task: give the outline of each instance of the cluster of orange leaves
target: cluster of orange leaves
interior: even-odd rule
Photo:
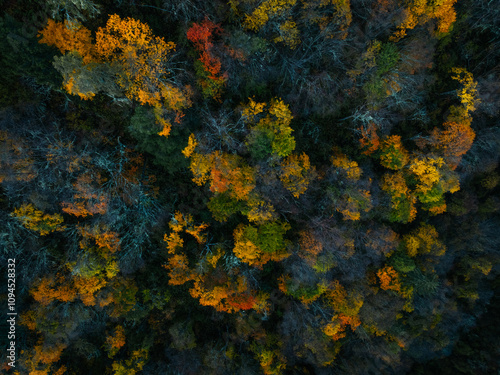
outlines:
[[[363,149],[362,154],[366,155],[370,155],[377,151],[380,145],[380,141],[377,132],[377,127],[374,123],[370,123],[366,128],[362,127],[358,129],[361,133],[361,137],[359,140],[361,148]]]
[[[255,179],[254,170],[250,167],[243,164],[240,156],[225,153],[218,151],[206,155],[195,153],[191,153],[191,157],[190,168],[193,174],[193,180],[197,185],[201,186],[210,180],[210,191],[217,193],[222,193],[228,191],[231,197],[240,200],[246,199],[255,186]]]
[[[399,275],[393,267],[389,266],[385,266],[385,267],[377,271],[377,275],[380,281],[380,285],[381,289],[386,290],[392,290],[396,292],[401,292],[401,284]]]
[[[94,294],[106,285],[106,281],[102,280],[97,277],[86,278],[80,277],[75,277],[69,280],[66,280],[59,275],[56,280],[50,277],[45,277],[40,280],[31,288],[30,292],[34,299],[43,306],[49,305],[52,301],[71,302],[77,298],[77,295],[86,306],[94,306],[96,302]]]
[[[442,0],[437,2],[430,0],[406,0],[406,6],[404,10],[404,19],[398,26],[398,30],[391,38],[392,41],[398,41],[406,35],[406,31],[414,28],[418,25],[422,25],[431,20],[437,20],[437,32],[442,33],[448,32],[456,18],[456,13],[453,7],[457,0]]]
[[[198,298],[201,305],[214,307],[217,311],[221,311],[230,313],[241,310],[253,309],[256,302],[256,297],[252,294],[247,285],[246,279],[242,276],[237,277],[236,281],[232,281],[224,276],[222,280],[213,275],[202,277],[197,277],[192,288],[190,290],[191,297]]]
[[[476,89],[477,83],[473,78],[472,74],[463,68],[452,68],[452,78],[460,83],[462,87],[456,92],[461,102],[462,106],[451,106],[447,121],[444,122],[443,129],[434,128],[429,137],[417,139],[417,145],[422,148],[429,145],[442,155],[452,170],[456,169],[460,162],[462,157],[471,147],[475,138],[475,133],[471,126],[472,119],[470,113],[475,111],[480,102]]]
[[[128,98],[154,107],[156,120],[164,128],[159,134],[167,137],[172,123],[163,117],[164,107],[174,112],[175,116],[175,121],[179,122],[182,115],[182,109],[190,105],[187,93],[167,82],[165,78],[168,74],[165,63],[170,54],[175,50],[175,42],[165,42],[163,38],[154,36],[149,26],[137,20],[130,18],[123,19],[114,13],[108,20],[105,28],[100,27],[96,33],[95,43],[92,43],[90,31],[78,23],[66,21],[62,23],[49,20],[47,26],[38,34],[42,37],[39,42],[57,47],[62,54],[69,52],[76,53],[81,57],[84,64],[92,64],[110,63],[121,68],[122,73],[115,77],[117,83],[124,91]],[[69,76],[63,85],[68,92],[79,95],[84,99],[90,99],[96,94],[92,92],[83,93],[79,91],[74,77]]]
[[[65,213],[74,215],[74,216],[83,218],[97,214],[104,214],[107,210],[109,199],[104,193],[100,192],[98,187],[94,186],[96,182],[99,187],[105,180],[98,174],[92,177],[88,172],[79,176],[73,185],[76,192],[73,198],[74,202],[62,202],[62,209]]]
[[[361,324],[358,315],[363,303],[362,299],[358,296],[348,294],[344,287],[336,280],[330,284],[324,294],[328,304],[333,308],[336,313],[333,316],[330,322],[323,328],[323,332],[334,340],[337,340],[346,336],[345,328],[346,329],[348,325],[354,331]]]
[[[198,271],[190,267],[187,255],[183,252],[184,240],[181,236],[182,232],[189,234],[195,238],[200,245],[206,241],[206,234],[202,232],[209,226],[205,224],[195,225],[192,216],[176,212],[169,225],[172,232],[164,237],[170,256],[167,263],[164,267],[169,271],[169,285],[181,285],[189,281],[194,280],[193,286],[189,291],[193,298],[198,298],[201,305],[214,307],[217,311],[232,312],[254,308],[259,300],[248,287],[246,280],[243,276],[239,276],[233,281],[222,268],[216,266],[224,253],[219,248],[216,253],[208,254],[205,260],[207,264]]]
[[[102,225],[97,225],[92,227],[87,226],[83,227],[79,227],[80,234],[82,235],[82,240],[80,243],[80,247],[83,249],[87,249],[93,242],[102,250],[106,253],[114,253],[120,249],[120,240],[117,233],[109,230],[108,226]]]
[[[41,38],[38,43],[48,44],[46,45],[55,46],[63,55],[67,52],[77,52],[82,58],[85,64],[96,60],[97,58],[92,41],[90,30],[89,30],[76,21],[71,21],[57,22],[51,19],[49,19],[45,28],[40,31]]]
[[[186,254],[177,252],[182,250],[184,245],[184,240],[181,236],[182,232],[189,234],[195,238],[198,243],[204,243],[206,240],[206,234],[202,232],[209,226],[203,223],[199,225],[195,225],[192,216],[188,214],[185,215],[178,211],[176,211],[169,224],[170,228],[173,231],[168,235],[164,235],[164,240],[167,244],[168,253],[171,255],[168,260],[168,264],[163,266],[169,271],[170,281],[169,279],[169,284],[174,285],[181,285],[195,278],[196,274],[193,270],[189,268],[189,262]]]
[[[213,50],[213,37],[215,33],[221,33],[222,29],[207,18],[201,22],[193,24],[191,28],[187,32],[187,39],[194,43],[195,47],[201,55],[198,60],[202,63],[204,69],[209,75],[208,80],[212,81],[212,85],[202,80],[200,81],[202,88],[208,89],[211,86],[215,89],[212,94],[215,99],[219,99],[220,93],[220,89],[225,83],[228,77],[227,72],[221,73],[222,64],[219,58],[214,55]]]
[[[112,357],[126,344],[125,333],[124,328],[120,325],[118,325],[115,329],[113,334],[106,337],[106,345],[109,352],[108,356],[111,358]]]

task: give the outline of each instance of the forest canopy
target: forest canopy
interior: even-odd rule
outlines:
[[[126,374],[216,375],[359,374],[492,374],[499,371],[500,127],[500,4],[486,0],[50,0],[41,2],[8,0],[0,17],[0,67],[0,248],[5,281],[0,300],[14,317],[0,362],[2,373],[15,375]]]

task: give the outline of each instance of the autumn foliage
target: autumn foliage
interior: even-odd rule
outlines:
[[[190,105],[186,91],[174,85],[167,80],[169,72],[165,63],[175,50],[175,42],[166,42],[161,38],[153,35],[148,25],[132,18],[123,19],[114,13],[108,20],[105,28],[100,27],[95,36],[95,43],[91,44],[90,31],[79,24],[59,23],[49,20],[48,24],[40,33],[42,37],[39,42],[57,47],[64,54],[68,52],[75,52],[79,54],[87,70],[98,70],[104,64],[109,64],[120,72],[112,78],[130,100],[137,100],[140,104],[153,106],[156,120],[163,130],[159,134],[163,136],[168,136],[171,128],[171,118],[165,116],[168,111],[172,112],[175,121],[179,122],[182,115],[182,110]],[[92,91],[84,92],[79,90],[79,77],[75,69],[73,73],[65,76],[64,87],[68,92],[79,95],[84,99],[90,99],[97,93]],[[81,75],[84,70],[78,69]]]
[[[187,31],[187,39],[192,42],[197,50],[201,55],[198,60],[202,65],[204,71],[200,79],[200,85],[204,94],[215,99],[219,99],[227,78],[227,73],[221,73],[222,65],[220,59],[215,56],[213,40],[214,35],[222,32],[221,28],[206,18],[201,23],[194,23],[191,28]]]

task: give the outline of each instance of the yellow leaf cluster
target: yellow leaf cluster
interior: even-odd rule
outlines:
[[[264,0],[250,15],[246,14],[245,19],[243,23],[244,27],[250,30],[255,31],[259,30],[271,19],[283,16],[289,10],[296,4],[297,0]]]
[[[443,158],[439,158],[425,157],[423,158],[415,157],[409,167],[410,171],[415,175],[418,180],[416,191],[424,194],[429,191],[439,182],[440,178],[439,168],[444,164]]]
[[[347,156],[337,151],[334,156],[332,156],[331,160],[334,167],[342,169],[346,175],[347,178],[351,180],[356,181],[361,177],[362,172],[358,165],[356,161],[349,160]]]
[[[59,214],[52,215],[46,214],[42,211],[38,210],[31,204],[26,204],[26,203],[13,211],[11,215],[22,223],[22,225],[28,229],[38,232],[42,237],[56,231],[60,231],[65,229],[65,227],[61,225],[63,222],[63,217]]]
[[[403,236],[403,240],[407,253],[410,257],[414,257],[419,254],[431,254],[437,256],[443,256],[446,250],[446,246],[439,241],[439,235],[435,228],[428,224],[421,224],[421,226],[407,235]]]
[[[292,154],[281,162],[281,173],[279,177],[286,189],[290,191],[295,198],[297,198],[306,191],[310,181],[308,173],[311,167],[308,156],[304,153],[300,155]]]
[[[256,196],[253,196],[248,201],[248,206],[251,210],[247,213],[247,217],[249,221],[259,224],[276,219],[275,209],[270,203]]]
[[[188,145],[182,150],[183,155],[187,158],[191,157],[198,143],[195,138],[194,134],[190,134],[188,141]]]
[[[467,112],[471,112],[475,110],[480,101],[478,97],[477,90],[477,82],[473,80],[473,75],[464,68],[454,67],[452,70],[452,79],[456,80],[463,85],[458,91],[458,95],[460,99],[462,104]]]

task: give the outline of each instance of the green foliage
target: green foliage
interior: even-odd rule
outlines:
[[[279,252],[286,248],[289,243],[284,237],[287,231],[291,228],[289,223],[276,221],[263,224],[258,227],[248,225],[244,227],[244,237],[259,247],[264,253],[274,254]]]
[[[392,71],[396,66],[400,59],[400,55],[397,46],[393,43],[383,43],[381,47],[380,51],[376,58],[377,72],[378,75],[381,76],[387,73]]]
[[[426,297],[434,295],[437,291],[439,286],[439,282],[437,274],[424,274],[420,269],[416,268],[411,272],[406,277],[404,282],[413,287],[414,292],[419,295]]]
[[[244,203],[231,197],[227,192],[216,194],[208,200],[210,201],[207,204],[208,209],[211,211],[213,218],[220,222],[226,221],[229,217],[238,212],[242,211],[245,207]]]
[[[261,129],[263,130],[252,132],[247,139],[249,146],[249,150],[252,156],[256,160],[262,160],[268,157],[272,152],[272,143],[273,135],[271,129]]]
[[[188,167],[188,161],[181,152],[186,146],[189,133],[187,129],[174,126],[168,138],[158,135],[160,130],[155,122],[155,118],[152,111],[142,106],[137,106],[133,116],[130,121],[129,132],[138,142],[137,146],[140,151],[150,153],[154,158],[154,163],[163,167],[165,167],[165,171],[171,174]]]
[[[389,264],[394,267],[395,270],[403,274],[407,274],[414,270],[416,266],[414,260],[409,257],[404,251],[398,251],[393,254],[390,258]]]

